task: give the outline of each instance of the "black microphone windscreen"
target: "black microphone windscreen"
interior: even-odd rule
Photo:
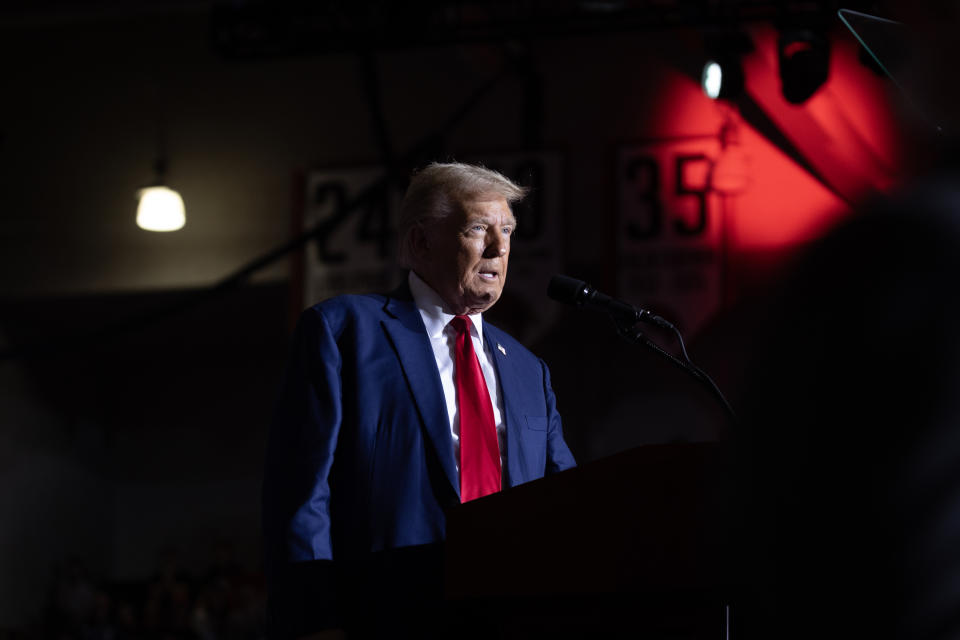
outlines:
[[[574,305],[579,304],[580,299],[588,285],[582,281],[562,275],[555,275],[550,280],[547,291],[547,295],[552,299],[561,302]]]

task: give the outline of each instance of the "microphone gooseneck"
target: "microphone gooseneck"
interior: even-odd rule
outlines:
[[[592,310],[606,312],[612,315],[617,322],[647,322],[669,330],[675,330],[673,325],[661,317],[646,310],[635,307],[623,301],[617,300],[598,291],[586,282],[563,275],[556,275],[551,278],[547,291],[547,296],[556,301]]]
[[[614,321],[621,337],[630,342],[643,344],[679,366],[708,387],[715,395],[735,425],[737,421],[734,411],[711,377],[694,363],[689,356],[681,333],[673,324],[657,315],[601,293],[584,281],[558,274],[552,277],[547,288],[547,295],[553,300],[578,307],[608,313]],[[645,336],[636,326],[640,322],[652,324],[673,332],[679,343],[684,360],[679,359]]]

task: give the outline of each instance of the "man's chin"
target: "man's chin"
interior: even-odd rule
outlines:
[[[485,311],[494,305],[499,300],[502,289],[498,288],[492,291],[492,288],[485,288],[485,289],[472,292],[466,296],[466,301],[472,312]]]

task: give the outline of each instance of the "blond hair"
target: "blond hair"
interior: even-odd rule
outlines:
[[[523,199],[529,190],[519,186],[500,173],[481,166],[458,163],[438,163],[434,162],[413,175],[412,179],[400,206],[398,231],[399,249],[399,264],[407,269],[412,266],[412,257],[411,235],[414,228],[444,218],[457,211],[468,201],[501,196],[511,205]]]

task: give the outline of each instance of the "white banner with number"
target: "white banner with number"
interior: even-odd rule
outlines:
[[[618,281],[619,295],[636,306],[652,310],[676,324],[687,337],[692,336],[719,310],[723,300],[724,271],[724,223],[721,206],[724,198],[710,187],[711,172],[720,148],[716,137],[705,136],[701,138],[659,141],[621,149],[618,158],[619,215],[618,220]]]
[[[396,232],[399,206],[403,193],[401,187],[386,185],[382,168],[317,170],[307,175],[305,209],[303,220],[304,230],[322,224],[323,232],[305,249],[304,306],[344,293],[388,292],[399,283],[401,271],[396,267]],[[513,209],[518,223],[512,242],[506,287],[497,308],[498,322],[523,341],[533,341],[551,325],[556,311],[555,306],[542,304],[550,277],[561,269],[560,195],[561,191],[561,160],[555,153],[517,153],[464,158],[465,162],[480,164],[503,173],[518,183],[530,187],[530,195]],[[346,206],[362,195],[361,205],[348,210]]]
[[[306,178],[306,205],[304,217],[304,230],[323,224],[324,230],[307,247],[305,254],[304,283],[305,306],[344,293],[386,292],[397,285],[399,273],[396,263],[396,216],[403,193],[383,180],[384,172],[376,167],[312,172]],[[348,210],[347,206],[362,193],[367,196],[361,205]]]

